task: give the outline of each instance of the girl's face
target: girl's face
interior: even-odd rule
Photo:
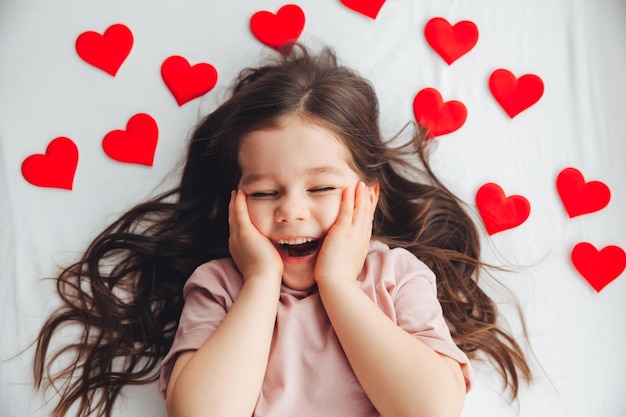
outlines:
[[[315,284],[313,271],[321,243],[338,216],[342,192],[348,186],[355,187],[360,178],[347,162],[349,152],[332,131],[297,117],[288,117],[275,128],[250,132],[241,139],[238,157],[242,176],[238,187],[246,193],[250,218],[259,231],[272,241],[281,256],[284,264],[283,283],[289,287],[298,290],[308,289]]]

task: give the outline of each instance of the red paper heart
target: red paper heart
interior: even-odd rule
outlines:
[[[371,18],[376,19],[377,15],[384,4],[386,0],[340,0],[344,5],[352,10]]]
[[[100,69],[113,76],[115,76],[117,72],[131,51],[133,44],[133,35],[129,28],[122,24],[114,24],[107,29],[102,35],[96,32],[90,31],[85,32],[78,36],[75,43],[75,47],[78,54],[84,61]]]
[[[570,167],[562,170],[557,177],[557,189],[564,206],[570,218],[599,211],[608,205],[611,195],[609,187],[599,181],[594,181],[586,182],[581,172],[574,168]]]
[[[586,242],[581,242],[574,247],[571,254],[571,258],[574,265],[577,270],[594,289],[599,292],[622,273],[626,267],[626,254],[623,249],[617,246],[608,246],[599,251],[592,245]]]
[[[532,74],[527,74],[522,76],[518,79],[509,71],[505,69],[497,69],[491,75],[489,79],[489,86],[494,98],[511,118],[533,105],[540,99],[544,91],[544,84],[539,76]]]
[[[478,40],[478,28],[472,21],[460,21],[453,26],[446,20],[439,17],[435,17],[428,21],[425,27],[425,37],[430,46],[443,58],[445,62],[449,65],[468,52],[474,47]]]
[[[507,197],[501,187],[494,183],[487,183],[480,187],[476,195],[476,202],[478,210],[488,233],[490,235],[519,226],[529,217],[530,211],[530,205],[528,201],[525,197],[518,195],[514,195]]]
[[[108,133],[104,138],[102,144],[105,153],[111,158],[120,162],[146,165],[152,167],[158,139],[158,127],[156,122],[149,114],[139,113],[130,118],[128,122],[125,130],[115,130]]]
[[[419,124],[428,129],[427,137],[433,137],[447,134],[455,131],[461,127],[465,122],[467,115],[467,110],[463,103],[456,101],[449,101],[444,103],[440,94],[435,88],[424,88],[414,97],[413,108],[415,117]]]
[[[70,139],[66,137],[57,137],[48,144],[45,154],[37,154],[27,157],[23,162],[21,168],[23,177],[30,183],[37,186],[72,190],[74,177],[78,162],[79,153],[76,144]]]
[[[171,56],[163,62],[161,69],[161,73],[163,81],[173,95],[179,106],[181,106],[186,103],[209,92],[217,83],[218,74],[215,68],[211,64],[205,63],[199,63],[191,66],[185,58],[180,56]]]
[[[254,13],[250,20],[250,28],[255,37],[263,43],[281,52],[284,47],[292,43],[296,42],[303,31],[305,24],[305,14],[299,6],[293,4],[289,4],[280,8],[276,14],[266,11],[261,11]]]

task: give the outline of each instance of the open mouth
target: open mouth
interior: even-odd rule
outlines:
[[[297,238],[299,239],[287,240],[278,240],[278,248],[281,252],[290,257],[297,258],[308,256],[314,254],[317,250],[319,246],[318,240],[310,238]]]

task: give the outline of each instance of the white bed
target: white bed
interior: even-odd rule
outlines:
[[[444,101],[459,100],[468,112],[462,127],[438,137],[433,166],[444,182],[470,204],[483,234],[485,260],[517,268],[515,272],[496,275],[518,297],[526,317],[535,383],[522,387],[518,401],[510,404],[500,391],[500,381],[492,368],[476,363],[476,381],[467,398],[463,417],[623,417],[626,413],[626,276],[624,272],[626,241],[626,6],[625,0],[463,0],[386,0],[374,20],[336,0],[297,0],[306,18],[300,40],[309,45],[330,44],[344,61],[372,80],[380,97],[383,132],[390,137],[416,117],[413,104],[417,93],[428,87],[439,91]],[[224,97],[236,72],[273,52],[252,33],[249,20],[258,11],[277,13],[286,1],[183,0],[174,2],[148,0],[95,2],[73,0],[0,0],[0,314],[3,320],[0,341],[0,417],[48,416],[50,408],[32,388],[32,349],[27,349],[47,316],[57,304],[52,282],[42,280],[76,257],[97,232],[126,208],[150,194],[178,166],[190,129],[200,116],[214,108]],[[132,115],[147,113],[158,125],[158,141],[152,166],[137,163],[118,162],[104,152],[102,141],[109,131],[125,128]],[[82,59],[75,48],[76,38],[87,31],[102,33],[113,24],[122,24],[133,34],[133,47],[114,77]],[[179,105],[161,77],[160,66],[170,56],[184,56],[190,64],[209,63],[217,70],[217,84],[209,92]],[[425,25],[437,16],[452,24],[468,20],[478,28],[477,45],[449,65],[425,39]],[[517,78],[531,73],[524,91],[538,100],[511,117],[490,90],[489,77],[498,69],[508,70]],[[477,206],[490,213],[495,208],[489,199],[476,203],[477,191],[488,182],[499,185],[507,197],[522,196],[530,209],[527,219],[517,211],[521,224],[510,228],[500,225],[513,219],[504,211],[485,225]],[[114,416],[166,416],[154,385],[125,390]],[[68,177],[46,175],[37,158],[24,165],[29,156],[44,153],[52,140],[77,149],[78,164]],[[579,195],[564,185],[574,172],[557,189],[557,176],[567,168],[576,169],[588,184],[597,180],[610,190],[610,198],[591,188]],[[493,290],[514,333],[521,337],[519,322],[505,297]],[[594,251],[611,246],[614,253],[594,258]],[[576,207],[589,213],[567,214]],[[494,90],[507,94],[501,83]]]

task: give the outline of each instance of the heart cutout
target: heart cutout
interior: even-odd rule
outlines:
[[[36,186],[72,190],[74,177],[78,162],[79,154],[76,144],[70,139],[66,137],[57,137],[48,144],[45,154],[35,154],[28,157],[23,161],[21,169],[23,177],[30,183]]]
[[[111,158],[120,162],[152,166],[155,152],[158,140],[158,127],[156,122],[150,115],[143,113],[139,113],[130,118],[128,122],[125,130],[114,130],[105,135],[102,144],[104,152]]]
[[[211,64],[205,63],[198,63],[192,66],[189,63],[184,57],[178,56],[169,56],[163,63],[161,67],[161,73],[163,81],[174,97],[179,106],[185,105],[184,104],[211,91],[217,82],[218,74],[216,70]]]
[[[596,292],[599,292],[622,273],[626,267],[626,254],[622,248],[613,245],[604,247],[600,252],[591,244],[587,242],[582,242],[574,246],[571,254],[571,258],[574,265],[577,270],[589,284],[593,287]]]
[[[298,5],[290,4],[280,8],[276,14],[266,11],[261,11],[254,13],[250,20],[250,28],[255,37],[264,44],[277,50],[289,53],[290,49],[290,45],[296,42],[303,31],[305,24],[305,15],[302,9]]]
[[[386,0],[340,0],[344,5],[350,9],[373,19],[376,19],[379,12],[384,4]]]
[[[526,74],[518,78],[509,71],[505,69],[497,69],[491,75],[489,79],[489,87],[495,99],[509,116],[511,119],[537,102],[543,94],[544,90],[544,84],[539,76],[532,74]]]
[[[494,183],[487,183],[480,187],[475,197],[477,208],[485,226],[488,234],[490,235],[519,226],[526,221],[530,213],[530,205],[528,201],[525,197],[518,195],[514,195],[507,197],[501,187]]]
[[[570,218],[599,211],[608,205],[611,195],[609,187],[605,184],[599,181],[594,181],[586,182],[581,172],[574,168],[570,167],[562,170],[557,177],[557,189],[566,211]]]
[[[433,88],[424,88],[414,97],[413,108],[415,117],[419,124],[428,129],[427,138],[448,134],[457,130],[466,122],[467,112],[465,105],[459,101],[451,100],[453,101],[444,102],[439,92]]]
[[[478,40],[478,28],[472,21],[460,21],[453,26],[446,20],[440,17],[436,17],[429,20],[426,25],[424,32],[426,40],[433,50],[439,54],[448,65],[450,65],[459,58],[471,50],[476,44]]]
[[[114,24],[105,30],[103,34],[92,31],[88,31],[83,33],[78,36],[75,43],[75,47],[79,57],[89,64],[113,76],[115,76],[132,49],[133,43],[133,35],[129,28],[122,24]]]

